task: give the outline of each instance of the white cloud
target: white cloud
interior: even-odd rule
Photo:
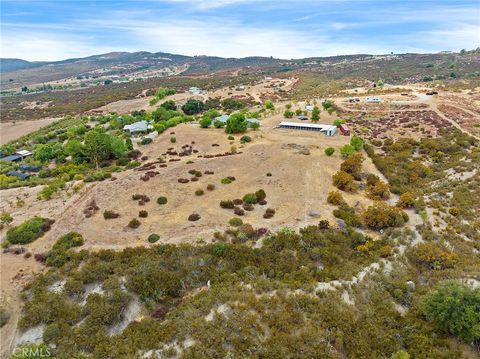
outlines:
[[[182,11],[159,15],[154,9],[147,8],[138,10],[127,11],[123,9],[113,10],[107,13],[91,14],[87,17],[80,16],[68,22],[35,24],[29,23],[3,23],[1,47],[3,57],[16,57],[31,60],[59,60],[67,58],[86,56],[113,51],[135,51],[168,52],[187,55],[210,55],[226,57],[272,56],[284,59],[364,53],[378,54],[394,52],[427,52],[477,47],[480,42],[480,25],[477,18],[474,22],[475,12],[460,8],[451,9],[451,13],[441,9],[435,11],[423,22],[430,25],[415,30],[407,27],[409,21],[417,21],[426,14],[420,9],[416,12],[403,9],[393,17],[384,16],[383,9],[374,14],[359,15],[351,22],[332,15],[332,21],[321,22],[312,10],[301,20],[305,21],[300,25],[298,16],[279,25],[271,21],[263,23],[247,19],[237,20],[234,13],[222,17],[185,15]],[[181,2],[206,8],[263,0],[221,0],[217,1],[201,0],[167,0],[171,2]],[[391,28],[397,29],[402,26],[406,27],[404,34],[387,31]],[[372,30],[368,26],[381,29],[385,27],[385,32]]]
[[[201,10],[205,10],[218,8],[231,5],[235,5],[244,3],[248,3],[261,2],[265,0],[166,0],[166,2],[185,4],[195,9]]]
[[[63,35],[57,33],[47,32],[43,32],[27,30],[28,31],[16,31],[13,33],[8,33],[2,32],[1,47],[1,56],[5,58],[18,58],[33,61],[54,61],[77,57],[83,57],[95,54],[113,51],[125,51],[125,49],[113,48],[106,46],[100,46],[94,43],[91,38],[80,37],[67,34]]]

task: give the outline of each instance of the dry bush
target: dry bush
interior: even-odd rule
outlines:
[[[105,210],[103,213],[104,219],[114,219],[119,217],[120,215],[117,213],[111,210]]]
[[[242,208],[238,207],[234,207],[234,214],[239,216],[243,216],[245,213],[245,212]]]
[[[170,309],[166,306],[162,304],[160,304],[152,311],[151,316],[151,317],[160,321],[166,320],[165,319],[167,314],[169,310]]]
[[[195,195],[198,196],[202,196],[204,194],[204,190],[202,189],[198,189],[195,191]]]
[[[221,201],[220,202],[220,207],[226,209],[232,209],[234,208],[234,204],[233,201],[229,200],[223,200]]]
[[[342,170],[337,172],[337,173],[333,175],[333,183],[338,189],[350,192],[355,192],[358,188],[358,184],[354,182],[354,177],[350,174]]]
[[[406,192],[401,195],[400,196],[398,201],[397,202],[397,207],[402,208],[413,208],[415,204],[415,196],[410,192]]]
[[[188,220],[191,221],[198,221],[201,217],[200,215],[196,213],[193,213],[189,215]]]
[[[128,227],[133,228],[133,229],[138,228],[141,224],[141,223],[137,218],[133,218],[128,224]]]
[[[41,263],[45,263],[46,261],[46,257],[44,253],[37,253],[34,255],[34,259],[39,262]]]
[[[267,208],[263,216],[263,218],[268,219],[273,217],[275,213],[275,210],[271,208]]]
[[[334,205],[340,205],[346,203],[342,195],[339,191],[330,191],[327,197],[327,203]]]
[[[254,206],[252,204],[248,203],[244,203],[243,206],[242,206],[244,210],[248,211],[252,211],[254,210]]]
[[[146,210],[142,210],[140,211],[139,212],[139,217],[144,218],[148,217],[148,212]]]
[[[233,202],[235,205],[241,205],[243,204],[243,200],[241,199],[234,199]]]
[[[208,191],[213,191],[215,189],[215,185],[213,184],[208,184],[206,188]]]
[[[97,205],[95,200],[93,198],[87,205],[83,212],[84,213],[86,218],[89,218],[93,216],[99,209],[99,208]]]

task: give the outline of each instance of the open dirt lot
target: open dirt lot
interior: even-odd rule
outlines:
[[[229,151],[231,144],[223,130],[217,129],[201,129],[195,124],[177,126],[174,130],[178,142],[172,146],[169,133],[164,133],[153,143],[145,148],[144,154],[150,158],[146,162],[154,161],[171,146],[179,150],[182,145],[196,142],[192,147],[200,152],[182,157],[180,161],[168,162],[165,168],[157,167],[158,175],[145,182],[140,180],[143,172],[131,170],[116,175],[117,180],[87,184],[82,191],[70,198],[66,196],[46,201],[36,200],[36,194],[41,188],[14,189],[2,191],[2,209],[11,212],[17,222],[38,215],[54,218],[56,222],[49,233],[28,246],[38,253],[49,249],[58,236],[72,230],[82,233],[86,239],[86,247],[119,248],[131,245],[144,244],[147,236],[152,233],[159,233],[162,242],[194,241],[200,237],[210,240],[214,232],[226,230],[228,220],[234,216],[233,212],[219,207],[220,200],[240,198],[245,194],[262,188],[266,191],[268,204],[264,206],[256,205],[254,211],[245,213],[244,220],[255,227],[278,228],[283,225],[296,223],[300,226],[317,223],[319,219],[315,215],[333,220],[331,209],[326,203],[326,196],[331,188],[331,175],[338,170],[341,161],[338,152],[331,157],[324,155],[324,149],[329,146],[338,148],[349,141],[349,137],[337,136],[330,138],[318,133],[272,129],[279,121],[279,114],[265,121],[263,130],[249,133],[254,140],[244,147],[238,143],[239,135],[234,142],[238,149],[238,154],[229,156],[197,159],[197,155],[217,154]],[[204,175],[196,182],[178,184],[178,178],[190,178],[189,169],[214,171],[213,175]],[[137,216],[140,209],[149,211],[148,218],[140,219],[142,223],[138,229],[127,228],[128,221]],[[92,217],[86,219],[83,210],[93,198],[101,209]],[[309,148],[310,155],[297,154],[295,149],[281,147],[289,142]],[[135,193],[148,195],[151,201],[141,206],[130,197]],[[102,215],[104,210],[112,210],[121,214],[118,219],[105,220]],[[275,208],[278,213],[271,219],[263,219],[263,213],[267,207]],[[194,211],[203,217],[197,222],[190,222],[186,219]],[[15,202],[18,195],[25,200],[25,207],[15,208]],[[233,176],[237,179],[230,184],[221,184],[220,180],[227,176]],[[166,196],[169,202],[163,206],[157,205],[156,200],[159,196]],[[205,195],[199,197],[193,193],[198,189],[205,189]],[[215,185],[215,191],[206,191],[206,187],[210,183]],[[272,173],[271,177],[265,176],[268,172]],[[194,164],[186,164],[191,159]]]
[[[47,118],[43,119],[30,121],[2,122],[0,122],[0,145],[5,144],[20,137],[36,130],[60,119],[58,118]]]

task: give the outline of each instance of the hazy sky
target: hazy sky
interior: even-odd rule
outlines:
[[[136,51],[167,52],[188,55],[214,55],[226,57],[271,56],[288,59],[315,56],[363,53],[380,54],[394,52],[434,52],[445,50],[473,49],[480,46],[480,0],[469,1],[455,0],[378,0],[374,1],[360,0],[312,0],[302,1],[288,0],[148,0],[136,1],[96,0],[1,0],[1,57],[20,58],[28,60],[57,60],[116,51]]]

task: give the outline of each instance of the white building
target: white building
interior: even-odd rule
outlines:
[[[382,101],[382,99],[378,97],[376,97],[370,96],[366,98],[365,102],[370,103],[381,103]]]
[[[336,134],[337,127],[332,125],[305,123],[291,122],[283,121],[276,127],[280,128],[293,129],[309,131],[315,131],[320,132],[328,136],[332,136]]]
[[[139,133],[146,133],[154,127],[146,121],[144,119],[143,121],[139,121],[129,125],[124,125],[123,130],[128,132],[132,134]]]
[[[206,91],[201,89],[197,87],[191,87],[190,86],[189,91],[192,95],[199,95],[206,94]]]

